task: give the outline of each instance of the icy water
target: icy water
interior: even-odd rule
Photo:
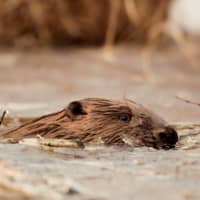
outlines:
[[[176,49],[163,53],[152,54],[126,47],[105,52],[101,49],[73,49],[58,51],[45,50],[30,52],[13,52],[1,50],[0,55],[0,111],[7,110],[9,115],[13,117],[33,117],[59,110],[64,107],[72,100],[88,97],[99,97],[123,99],[130,98],[143,104],[155,111],[170,123],[179,122],[187,122],[199,123],[200,107],[186,103],[177,99],[176,95],[195,102],[200,102],[200,71],[198,58],[196,65],[191,67],[189,62]],[[67,199],[88,199],[92,200],[131,199],[162,199],[191,200],[200,199],[200,148],[183,150],[183,148],[167,151],[145,148],[127,149],[99,147],[89,147],[83,150],[77,149],[40,149],[21,144],[0,144],[0,199],[13,199],[12,193],[18,199]]]
[[[200,161],[199,156],[200,150],[192,150],[188,151],[180,150],[160,151],[151,149],[141,148],[130,150],[125,150],[110,148],[103,148],[80,150],[71,150],[67,149],[61,150],[57,153],[42,151],[30,147],[17,145],[0,145],[0,151],[5,153],[0,153],[0,159],[4,161],[17,170],[26,175],[25,177],[17,177],[13,178],[15,183],[12,182],[8,185],[13,185],[35,195],[42,195],[48,199],[64,199],[67,197],[78,199],[164,199],[200,199],[199,187],[200,181]],[[74,190],[74,194],[71,194],[70,190]],[[0,181],[5,182],[4,177]]]

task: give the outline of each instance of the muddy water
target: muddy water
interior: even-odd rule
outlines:
[[[199,122],[200,110],[198,106],[185,103],[175,98],[176,95],[200,103],[200,76],[199,59],[196,60],[195,66],[191,67],[189,62],[176,49],[163,53],[151,54],[126,47],[109,51],[102,51],[102,49],[73,49],[58,51],[47,50],[30,52],[15,52],[1,50],[0,57],[0,109],[8,111],[10,116],[36,116],[58,110],[65,106],[72,100],[87,97],[130,98],[144,104],[154,110],[171,123],[176,122]],[[62,149],[52,150],[44,150],[24,145],[12,145],[0,144],[0,198],[2,187],[14,188],[21,191],[19,199],[24,197],[24,192],[31,199],[40,196],[44,199],[65,199],[69,197],[73,199],[181,199],[200,199],[200,161],[199,156],[200,148],[189,150],[178,149],[167,151],[159,151],[145,148],[135,149],[103,148],[87,148],[83,150]],[[1,198],[14,199],[5,195]]]

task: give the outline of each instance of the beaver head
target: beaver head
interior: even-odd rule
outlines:
[[[90,143],[101,142],[107,145],[120,145],[127,144],[133,146],[145,146],[159,148],[169,149],[174,147],[178,139],[177,132],[172,127],[168,126],[164,120],[141,105],[130,100],[121,100],[123,101],[95,98],[89,98],[71,102],[66,108],[59,112],[44,116],[34,120],[8,133],[6,137],[13,137],[19,139],[25,137],[33,137],[39,134],[44,137],[51,138],[78,139],[85,143]]]

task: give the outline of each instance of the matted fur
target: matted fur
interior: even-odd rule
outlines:
[[[11,138],[17,140],[28,137],[35,137],[39,135],[45,138],[79,139],[82,143],[97,143],[101,142],[107,145],[117,145],[128,144],[132,146],[150,146],[159,148],[167,145],[168,144],[163,144],[159,137],[159,133],[164,131],[166,127],[166,122],[155,114],[142,106],[130,100],[121,100],[123,101],[95,98],[87,98],[89,99],[84,99],[70,103],[67,107],[59,112],[43,116],[33,120],[23,125],[16,129],[3,134],[3,138]],[[77,110],[76,104],[80,105]]]

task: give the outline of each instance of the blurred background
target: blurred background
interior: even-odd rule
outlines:
[[[69,101],[87,97],[101,97],[118,99],[129,98],[137,101],[151,108],[171,122],[184,121],[194,122],[199,120],[200,110],[193,105],[181,101],[176,96],[196,102],[200,102],[200,54],[199,45],[200,25],[199,0],[193,0],[61,0],[0,0],[0,111],[7,110],[11,116],[36,116],[57,110],[67,105]]]

